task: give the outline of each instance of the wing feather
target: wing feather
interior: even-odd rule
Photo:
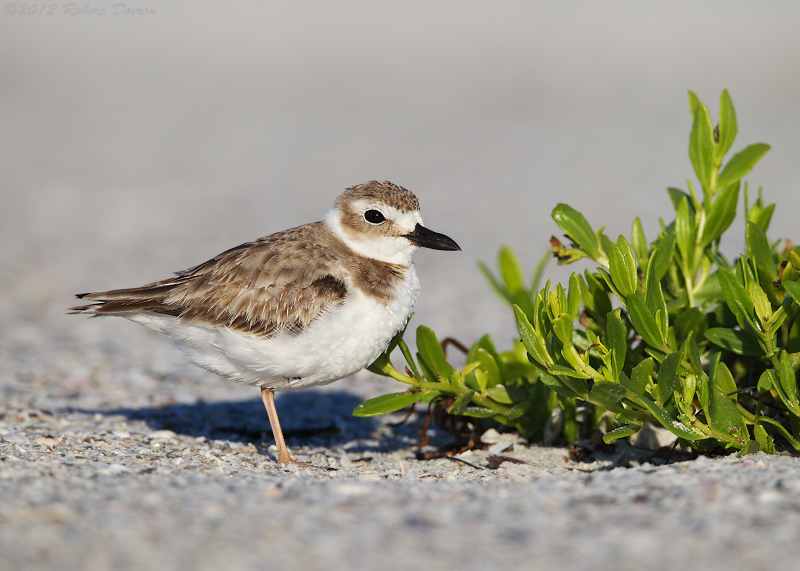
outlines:
[[[315,223],[271,235],[233,248],[200,265],[178,273],[176,277],[136,288],[86,294],[77,297],[95,302],[70,309],[74,312],[93,312],[99,314],[123,314],[134,311],[150,311],[178,316],[185,320],[227,327],[267,337],[279,331],[299,333],[326,312],[343,303],[348,290],[337,268],[335,255],[314,239],[322,229]]]

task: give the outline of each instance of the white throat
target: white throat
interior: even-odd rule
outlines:
[[[341,212],[334,204],[324,215],[323,222],[346,246],[359,255],[384,262],[406,266],[410,266],[414,254],[418,248],[406,238],[398,236],[371,236],[355,235],[345,230],[341,222]],[[409,220],[409,224],[413,221],[409,230],[410,233],[417,223],[421,223],[421,218],[418,213],[403,213]]]

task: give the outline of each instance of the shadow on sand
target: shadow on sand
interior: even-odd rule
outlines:
[[[276,394],[276,404],[285,438],[289,446],[306,446],[345,447],[352,452],[389,451],[410,447],[418,440],[417,431],[421,425],[420,420],[395,427],[391,431],[377,430],[383,423],[377,418],[358,418],[352,416],[352,411],[363,401],[363,397],[342,391],[305,391]],[[194,404],[176,404],[139,408],[119,408],[100,411],[103,415],[121,415],[131,420],[143,421],[154,430],[170,430],[180,435],[250,443],[262,448],[274,443],[271,427],[262,400],[258,398],[238,401],[199,402]],[[368,441],[354,445],[347,445],[360,440]]]

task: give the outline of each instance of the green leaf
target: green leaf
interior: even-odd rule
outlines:
[[[690,332],[685,344],[689,354],[689,359],[693,369],[693,372],[698,376],[705,376],[705,373],[702,368],[699,349],[695,337],[694,332]]]
[[[501,376],[498,364],[494,358],[486,349],[479,347],[474,354],[474,359],[480,363],[479,368],[487,374],[487,387],[492,387],[501,382]]]
[[[658,377],[659,395],[662,400],[661,404],[667,401],[680,386],[680,379],[679,372],[681,368],[681,355],[677,352],[673,352],[666,356],[659,369]]]
[[[495,413],[489,409],[481,407],[476,407],[470,406],[465,409],[462,414],[465,416],[468,416],[478,418],[489,418],[495,415]]]
[[[658,280],[661,280],[667,272],[672,262],[673,255],[676,242],[676,235],[674,231],[664,238],[660,240],[657,249],[658,253],[656,257],[655,266],[656,275]]]
[[[588,270],[584,271],[585,281],[579,278],[578,282],[581,289],[581,300],[584,306],[601,328],[605,328],[605,319],[607,314],[612,308],[608,293],[597,278]]]
[[[757,143],[749,146],[732,157],[720,172],[718,186],[723,187],[735,181],[740,179],[752,170],[755,165],[770,149],[769,145],[761,143]]]
[[[624,398],[626,397],[627,391],[625,387],[619,384],[606,381],[599,381],[594,383],[591,392],[592,396],[599,401],[609,406],[613,406]]]
[[[774,384],[779,384],[779,376],[777,371],[773,369],[768,369],[763,372],[759,379],[757,386],[757,390],[761,393],[765,393],[771,390]]]
[[[759,284],[755,282],[751,282],[749,285],[749,295],[753,303],[756,314],[763,322],[766,322],[772,314],[772,307],[768,297]]]
[[[642,265],[648,258],[648,245],[640,219],[636,217],[633,223],[631,237],[631,244],[635,254]]]
[[[675,333],[679,339],[687,339],[689,332],[694,331],[696,337],[702,336],[706,330],[708,325],[706,315],[696,307],[687,308],[682,310],[675,321]]]
[[[773,259],[769,243],[764,233],[758,225],[748,220],[746,228],[746,238],[748,255],[759,270],[759,275],[763,271],[766,278],[772,282],[777,281],[777,273]]]
[[[425,326],[419,326],[417,330],[417,336],[416,340],[418,349],[425,363],[433,373],[445,381],[449,380],[453,371],[453,367],[448,363],[444,352],[434,332],[429,328]]]
[[[696,376],[697,392],[702,410],[708,412],[710,400],[710,384],[706,374]]]
[[[678,421],[672,418],[661,408],[648,398],[644,397],[639,397],[642,403],[653,415],[660,424],[675,435],[681,438],[691,441],[701,440],[707,438],[706,436],[695,432]]]
[[[712,328],[705,331],[705,336],[709,341],[722,348],[742,356],[755,356],[764,354],[763,350],[755,339],[747,333],[742,331],[725,328]]]
[[[716,145],[713,138],[713,127],[707,107],[699,101],[693,110],[693,123],[689,145],[689,155],[696,174],[704,189],[709,193],[711,188],[712,172],[714,168],[714,157]]]
[[[514,420],[519,418],[532,409],[534,405],[529,401],[525,401],[519,402],[510,408],[508,415],[509,420]]]
[[[760,450],[768,454],[775,454],[774,440],[769,436],[764,427],[760,422],[757,422],[754,427],[754,434],[756,441],[759,444]]]
[[[597,238],[591,227],[582,214],[565,204],[561,203],[556,206],[552,212],[552,218],[566,235],[567,234],[573,242],[582,248],[593,259],[597,259],[600,253]]]
[[[656,260],[658,253],[655,251],[648,262],[645,277],[645,304],[650,311],[654,315],[660,310],[662,316],[667,316],[667,318],[663,319],[661,325],[661,334],[662,338],[666,339],[668,331],[668,312],[666,303],[661,286],[660,281],[657,277]]]
[[[625,362],[627,347],[627,330],[620,316],[620,309],[607,313],[607,345],[612,354],[612,365],[613,369],[612,373],[615,378],[619,378]]]
[[[534,365],[539,372],[539,380],[560,396],[566,398],[579,398],[580,395],[568,387],[557,378],[535,364]]]
[[[693,214],[694,212],[694,208],[690,194],[680,189],[672,187],[668,187],[667,190],[672,203],[675,210],[678,208],[681,202],[685,198],[688,202]]]
[[[738,128],[735,111],[727,89],[721,93],[719,116],[719,155],[724,156],[731,147],[736,136]]]
[[[563,312],[558,318],[553,321],[553,331],[564,346],[568,346],[572,345],[573,321],[571,316]]]
[[[569,278],[568,291],[568,311],[567,311],[573,321],[578,319],[580,306],[581,292],[578,280],[578,276],[574,273],[572,273]]]
[[[468,390],[457,397],[449,413],[456,415],[462,414],[470,403],[472,398],[475,394],[475,392],[471,390]]]
[[[744,445],[740,450],[737,455],[738,458],[741,458],[747,455],[754,454],[760,451],[760,446],[757,441],[747,440]]]
[[[503,404],[512,404],[513,402],[507,391],[505,386],[501,385],[497,385],[492,387],[487,390],[487,394],[490,398],[496,402]]]
[[[690,90],[688,93],[689,102],[690,106],[690,112],[694,118],[695,110],[701,103],[699,99],[694,92]]]
[[[734,401],[715,386],[713,384],[710,388],[711,397],[708,410],[709,424],[711,427],[731,436],[745,443],[749,438],[749,434],[745,422]]]
[[[743,307],[746,315],[751,316],[754,311],[754,306],[748,295],[746,290],[737,277],[730,269],[726,268],[720,267],[718,273],[720,284],[726,303],[740,325],[743,329],[747,327],[744,317],[739,315],[740,311],[737,302]]]
[[[559,375],[566,376],[571,378],[580,379],[586,379],[590,378],[589,375],[583,373],[572,368],[557,364],[548,364],[547,367],[548,371],[554,374]]]
[[[611,291],[624,303],[625,296],[620,290],[617,285],[614,281],[611,275],[606,269],[602,267],[598,267],[597,269],[600,274],[601,275]]]
[[[424,396],[424,392],[409,393],[405,392],[383,395],[369,400],[357,406],[353,412],[353,416],[360,417],[367,417],[388,414],[404,408],[420,400]]]
[[[468,385],[472,387],[472,385],[469,381],[471,377],[475,379],[475,384],[480,392],[483,393],[487,390],[488,386],[488,376],[486,372],[478,368],[476,368],[472,373],[466,380]]]
[[[615,440],[627,437],[637,433],[641,429],[641,425],[626,425],[615,429],[605,434],[603,438],[604,443],[608,444]]]
[[[503,246],[498,255],[498,263],[502,279],[506,289],[515,298],[519,293],[525,291],[525,281],[520,264],[516,256],[510,248]]]
[[[515,300],[505,288],[497,279],[489,268],[482,262],[478,262],[479,269],[483,274],[493,290],[499,297],[510,305],[514,304]]]
[[[703,247],[718,239],[730,226],[736,215],[736,206],[738,202],[739,190],[739,184],[737,183],[722,188],[712,206],[704,227],[700,242]]]
[[[627,307],[633,326],[646,343],[658,349],[664,349],[665,342],[661,335],[661,331],[653,315],[639,296],[634,294],[629,296],[627,300]]]
[[[518,306],[514,305],[514,309],[516,322],[523,344],[528,352],[533,358],[537,362],[543,366],[553,362],[547,351],[544,338],[535,331],[522,310]]]
[[[794,302],[800,305],[800,283],[796,282],[787,281],[783,281],[781,285],[783,286],[787,294],[792,298]]]
[[[635,291],[638,282],[635,262],[629,246],[621,235],[617,244],[611,244],[611,251],[609,255],[609,267],[612,278],[619,291],[626,297]]]
[[[638,395],[642,396],[647,395],[646,388],[653,375],[654,369],[654,362],[652,358],[649,358],[644,360],[635,367],[633,368],[631,376],[627,383],[624,383],[626,387]]]
[[[729,369],[725,363],[720,362],[715,368],[713,376],[714,378],[714,383],[721,391],[727,395],[734,395],[737,391],[737,386]]]
[[[781,351],[779,374],[780,384],[783,390],[781,397],[784,402],[794,415],[800,417],[800,402],[798,402],[798,389],[794,369],[792,365],[787,351]]]
[[[694,222],[694,218],[689,211],[688,201],[684,199],[679,206],[676,213],[675,226],[675,231],[678,249],[681,255],[681,257],[689,268],[693,267],[693,261],[695,249],[697,227]]]
[[[766,233],[769,227],[774,210],[776,205],[774,203],[760,209],[757,214],[754,215],[748,218],[760,226],[761,230]]]

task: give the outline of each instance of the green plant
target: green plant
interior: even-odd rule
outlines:
[[[587,258],[596,264],[596,270],[571,275],[566,289],[562,284],[527,287],[516,256],[506,247],[499,252],[499,279],[482,266],[494,290],[512,306],[520,338],[510,352],[498,353],[487,335],[470,348],[463,370],[452,368],[432,331],[424,326],[418,329],[416,362],[400,334],[369,370],[412,385],[412,390],[371,400],[359,406],[354,413],[363,416],[388,413],[418,401],[444,400],[448,412],[488,418],[518,428],[527,438],[541,439],[545,424],[557,407],[562,413],[564,439],[573,441],[581,430],[601,426],[606,442],[636,433],[646,420],[658,422],[682,442],[704,452],[720,445],[747,453],[759,450],[774,454],[776,436],[800,451],[800,405],[796,376],[800,361],[800,248],[779,250],[780,241],[770,242],[766,236],[775,204],[764,204],[761,188],[752,205],[745,183],[746,252],[730,262],[719,250],[720,239],[735,218],[743,178],[770,148],[764,144],[752,144],[723,162],[737,134],[736,115],[727,91],[722,91],[718,126],[713,126],[708,109],[692,92],[688,93],[693,120],[688,152],[699,183],[698,190],[687,179],[687,190],[668,188],[675,218],[667,224],[662,219],[656,239],[649,243],[638,217],[634,220],[629,240],[622,235],[614,242],[600,230],[595,231],[581,213],[562,203],[554,208],[552,217],[571,242],[568,246],[553,238],[551,251],[563,265]],[[391,366],[390,355],[399,346],[409,368],[407,376]],[[576,413],[579,403],[588,403],[589,414],[579,423]]]

